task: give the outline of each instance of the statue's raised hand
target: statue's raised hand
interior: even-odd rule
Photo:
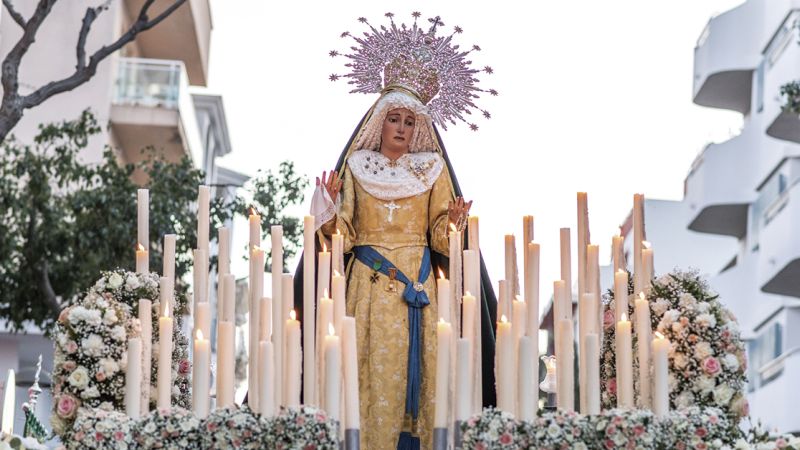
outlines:
[[[322,177],[316,177],[316,185],[318,186],[323,185],[328,193],[331,199],[335,202],[343,184],[342,180],[339,177],[336,170],[330,172],[330,177],[327,176],[327,172],[323,171]]]
[[[463,229],[466,224],[466,220],[473,201],[465,202],[464,198],[459,196],[453,201],[449,202],[448,207],[448,218],[450,223],[454,224],[459,231]]]

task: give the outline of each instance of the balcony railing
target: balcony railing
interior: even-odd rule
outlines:
[[[172,109],[178,109],[181,89],[188,85],[185,79],[185,72],[182,62],[135,58],[121,58],[119,64],[119,71],[115,88],[114,103],[118,105],[157,107]]]

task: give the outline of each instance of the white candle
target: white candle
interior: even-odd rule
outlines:
[[[16,404],[15,398],[16,388],[15,371],[9,368],[7,377],[3,404],[2,422],[0,424],[0,430],[5,436],[9,436],[13,434],[13,430]]]
[[[198,209],[197,248],[203,250],[207,256],[209,254],[210,207],[210,190],[208,186],[201,185],[198,189]]]
[[[557,322],[557,329],[556,333],[561,336],[561,341],[556,349],[557,373],[557,406],[559,410],[574,411],[574,374],[573,321],[569,319],[562,319]]]
[[[463,324],[462,337],[473,341],[475,338],[475,326],[476,304],[476,299],[468,290],[462,298],[462,316]]]
[[[248,301],[249,315],[249,330],[248,387],[248,404],[253,411],[259,411],[258,400],[258,381],[259,383],[258,370],[259,366],[258,361],[259,352],[257,350],[259,345],[261,332],[260,315],[260,304],[263,297],[264,267],[264,251],[258,246],[253,246],[250,251],[250,289]]]
[[[443,311],[441,297],[438,297],[439,305],[439,316],[443,317],[453,325],[455,334],[460,335],[460,311],[458,307],[461,298],[463,294],[463,277],[462,244],[461,233],[456,230],[454,224],[450,224],[451,230],[449,233],[449,276],[452,278],[448,281],[449,295],[447,301],[447,312]],[[455,340],[451,350],[451,359],[455,362]],[[454,387],[454,377],[451,385]]]
[[[632,213],[633,219],[633,243],[634,275],[634,292],[641,292],[643,289],[643,278],[642,243],[645,239],[644,226],[644,198],[643,194],[634,194],[634,204]]]
[[[444,273],[439,269],[439,277],[437,280],[437,306],[439,317],[450,324],[451,318],[450,303],[451,297],[450,292],[451,290],[450,281],[444,277]]]
[[[437,352],[436,367],[435,390],[435,403],[434,428],[448,428],[449,403],[448,399],[449,389],[449,383],[450,343],[452,336],[452,329],[450,324],[441,318],[437,326]]]
[[[127,358],[126,379],[125,400],[126,414],[131,418],[138,418],[141,414],[141,409],[142,367],[142,342],[141,338],[132,338],[128,340]]]
[[[651,286],[654,274],[654,254],[650,243],[644,240],[643,244],[642,255],[643,289],[648,293]]]
[[[560,231],[561,280],[564,282],[566,295],[561,306],[561,315],[558,317],[572,319],[572,289],[571,266],[571,255],[570,232],[570,228],[561,228]]]
[[[222,300],[223,296],[222,279],[224,275],[230,273],[230,230],[226,227],[220,227],[217,229],[218,235],[218,254],[217,277],[217,294],[216,298],[217,306],[217,321],[221,321],[224,313],[223,301]]]
[[[260,324],[259,341],[272,340],[272,325],[273,321],[272,316],[272,299],[269,297],[261,297],[259,310],[260,314],[259,326]]]
[[[332,280],[333,321],[334,328],[341,331],[341,319],[345,316],[346,308],[346,290],[345,277],[340,274],[339,272],[334,269]]]
[[[149,273],[149,253],[141,243],[138,243],[136,249],[136,272],[140,274],[145,274]]]
[[[513,338],[511,323],[507,321],[507,318],[503,315],[497,325],[497,359],[498,363],[496,389],[497,387],[497,399],[499,409],[516,415],[516,379],[515,358]]]
[[[588,200],[586,192],[577,192],[577,234],[576,238],[578,265],[578,298],[580,299],[581,295],[591,289],[587,284],[587,247],[590,243],[589,234],[588,211]]]
[[[652,342],[654,378],[653,399],[653,411],[657,417],[663,417],[667,415],[669,411],[669,396],[668,373],[668,355],[670,346],[670,342],[661,333],[655,332],[655,337]]]
[[[285,374],[284,378],[285,382],[285,394],[284,405],[288,407],[298,406],[300,403],[301,369],[301,338],[300,323],[296,318],[296,312],[292,310],[287,321],[284,329],[286,346],[284,370]]]
[[[143,245],[144,249],[148,249],[150,240],[149,235],[149,189],[137,189],[137,242]]]
[[[637,340],[639,371],[640,393],[638,406],[642,408],[651,409],[652,405],[651,398],[650,351],[650,346],[652,331],[651,327],[649,303],[641,292],[639,296],[635,301],[634,311],[635,313]]]
[[[538,408],[538,392],[536,388],[538,381],[538,364],[537,352],[532,336],[522,336],[519,341],[518,360],[517,389],[517,396],[518,404],[517,417],[522,420],[527,421],[532,421],[536,415]]]
[[[629,301],[628,290],[628,273],[621,269],[614,273],[614,289],[615,311],[615,322],[620,321],[623,313],[628,314]]]
[[[141,377],[140,394],[140,415],[145,415],[149,412],[150,402],[150,385],[151,381],[150,377],[152,365],[152,302],[148,299],[139,299],[138,310],[138,316],[140,323],[140,335],[142,343],[141,360],[141,373],[145,376]]]
[[[470,231],[470,250],[463,251],[464,271],[464,291],[474,293],[476,301],[470,334],[473,338],[471,341],[471,347],[473,354],[473,359],[470,368],[481,367],[482,361],[481,334],[482,311],[478,305],[482,302],[481,298],[480,261],[480,251],[477,247],[477,232]],[[481,370],[475,370],[471,375],[475,378],[471,380],[472,398],[472,407],[474,413],[479,413],[483,408],[482,393],[482,375]],[[473,218],[475,227],[470,230],[477,230],[477,217],[470,217],[470,226],[473,226]],[[462,330],[462,335],[468,331]],[[474,244],[476,249],[472,250]]]
[[[329,328],[333,326],[333,300],[327,296],[329,291],[325,290],[318,304],[318,325],[317,329],[318,335],[318,343],[317,348],[321,349],[317,356],[318,358],[318,371],[319,377],[318,396],[323,407],[325,396],[324,392],[325,386],[325,365],[324,342]]]
[[[507,280],[499,280],[498,285],[498,301],[495,313],[495,317],[499,317],[502,315],[511,316],[511,308],[510,301],[507,301],[507,294],[506,296],[507,288]]]
[[[568,296],[566,284],[565,280],[558,280],[553,282],[554,294],[554,320],[571,319],[572,305],[571,300]]]
[[[274,352],[273,343],[268,340],[262,340],[259,344],[259,378],[260,414],[264,417],[271,417],[275,415],[276,411],[274,373]]]
[[[234,377],[235,353],[235,330],[234,326],[235,306],[235,279],[233,274],[227,274],[222,277],[223,295],[222,299],[223,305],[223,315],[218,324],[217,350],[216,403],[217,408],[233,406],[235,381]]]
[[[281,274],[281,281],[282,285],[281,292],[282,296],[281,311],[282,317],[287,318],[294,310],[294,278],[292,274],[286,273]],[[284,343],[284,350],[288,346]],[[285,332],[285,325],[284,327],[283,326]]]
[[[512,323],[514,336],[515,348],[515,352],[520,338],[525,335],[527,327],[526,321],[527,319],[527,305],[521,296],[517,295],[513,303],[512,308],[514,320]]]
[[[236,301],[235,296],[235,276],[232,274],[227,274],[222,277],[223,297],[222,295],[223,309],[223,313],[221,317],[223,321],[235,322],[235,305]]]
[[[315,338],[316,316],[315,267],[315,217],[309,215],[304,217],[303,280],[303,322],[302,326],[303,338],[303,405],[317,405],[316,392],[316,363],[315,359],[316,351]]]
[[[210,404],[209,389],[210,391],[210,351],[209,340],[206,339],[202,329],[198,329],[194,340],[192,378],[192,397],[193,411],[198,418],[204,418],[208,415]]]
[[[273,328],[272,341],[273,339],[275,358],[275,388],[276,401],[278,405],[283,405],[284,385],[283,381],[284,373],[283,367],[284,357],[284,324],[286,316],[288,315],[284,314],[282,289],[283,285],[282,279],[283,271],[283,228],[279,225],[274,225],[270,227],[271,247],[272,306]]]
[[[474,250],[479,252],[480,248],[479,241],[479,216],[468,216],[468,250]]]
[[[207,337],[211,337],[210,327],[211,329],[211,311],[209,302],[198,303],[195,313],[195,330],[202,330],[203,335]]]
[[[174,286],[175,276],[175,255],[177,235],[173,234],[164,234],[163,249],[163,263],[162,274],[171,280]]]
[[[588,414],[586,374],[587,363],[586,359],[587,353],[585,348],[586,336],[590,333],[596,332],[592,323],[595,319],[592,311],[593,307],[593,293],[584,293],[579,297],[578,312],[578,323],[579,363],[580,407],[581,413]]]
[[[350,430],[355,429],[360,429],[360,415],[359,390],[356,337],[356,325],[355,318],[351,317],[343,317],[342,322],[343,328],[342,332],[344,376],[345,380],[344,386],[345,404],[345,428]]]
[[[325,396],[324,409],[332,420],[336,421],[340,420],[341,380],[341,344],[339,336],[335,335],[334,327],[330,325],[329,332],[325,339],[323,347],[324,351],[325,365],[325,387],[324,392]]]
[[[465,338],[460,338],[457,343],[456,393],[456,405],[455,420],[465,422],[470,417],[472,410],[471,394],[473,390],[471,383],[473,376],[469,369],[472,356],[471,343],[469,339]]]
[[[248,219],[249,227],[249,250],[252,250],[253,248],[261,245],[261,217],[252,206],[249,210],[249,215]]]
[[[584,336],[584,346],[585,356],[584,361],[585,365],[582,371],[586,372],[585,383],[581,390],[586,390],[586,414],[592,415],[596,415],[600,413],[600,380],[599,357],[600,351],[599,336],[595,333],[590,333]]]
[[[616,347],[616,377],[617,399],[617,408],[630,409],[634,408],[633,387],[632,342],[632,335],[631,322],[627,320],[627,314],[623,313],[621,320],[617,322],[615,331]]]
[[[518,277],[517,269],[516,252],[515,237],[512,233],[511,235],[505,235],[505,278],[507,285],[506,296],[504,300],[510,309],[510,307],[512,300],[519,292],[517,283]],[[509,319],[513,321],[514,320],[513,315]]]
[[[159,409],[171,409],[171,397],[172,383],[171,379],[172,371],[172,343],[173,319],[170,315],[169,303],[162,300],[164,314],[159,319],[159,355],[157,379],[157,405]],[[161,281],[162,289],[168,284],[168,280],[162,276]]]
[[[621,269],[626,269],[625,265],[623,243],[624,239],[621,235],[621,229],[618,235],[612,237],[612,247],[613,269],[615,273]]]
[[[344,243],[343,239],[344,237],[337,228],[335,235],[334,233],[331,238],[332,242],[332,268],[334,272],[344,273],[343,258],[343,249]]]
[[[193,291],[194,295],[193,310],[196,310],[198,304],[203,303],[208,301],[208,257],[204,250],[198,249],[193,250]],[[169,279],[174,280],[174,278]]]
[[[534,341],[533,349],[538,351],[539,312],[540,267],[540,245],[532,242],[527,244],[527,251],[529,267],[526,273],[526,286],[530,285],[531,289],[525,300],[527,304],[527,318],[526,322],[527,326],[526,335],[532,337]]]
[[[586,283],[584,293],[589,292],[593,292],[597,293],[601,292],[600,279],[599,250],[599,246],[589,244],[586,249],[586,277],[585,281]]]
[[[316,298],[322,298],[325,291],[330,292],[331,274],[330,270],[331,268],[331,254],[327,249],[327,245],[323,242],[323,250],[318,255],[318,268],[317,291]]]

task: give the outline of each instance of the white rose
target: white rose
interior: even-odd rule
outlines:
[[[99,364],[101,368],[106,375],[110,376],[114,374],[120,370],[119,364],[115,361],[111,359],[105,359],[100,360]]]
[[[99,409],[106,411],[113,411],[114,409],[114,407],[112,403],[107,401],[103,401],[99,406]],[[116,425],[118,424],[113,424]]]
[[[670,305],[668,301],[662,298],[658,298],[652,305],[651,308],[657,317],[662,316],[666,312]]]
[[[695,389],[700,392],[703,393],[711,392],[716,386],[716,381],[712,378],[704,376],[700,376],[695,380],[694,385]]]
[[[716,326],[716,318],[711,314],[706,313],[700,315],[695,319],[696,323],[702,327],[712,328]]]
[[[137,276],[133,275],[129,275],[126,280],[126,289],[130,290],[134,290],[138,288],[141,284]]]
[[[737,450],[750,450],[751,448],[748,442],[744,439],[739,438],[735,443],[734,449]]]
[[[80,394],[83,399],[87,399],[96,398],[100,396],[99,389],[95,386],[91,386],[87,388]]]
[[[86,309],[82,306],[76,306],[71,309],[68,314],[68,322],[75,324],[83,320],[86,314]]]
[[[110,305],[109,304],[104,297],[101,296],[97,298],[96,302],[97,306],[98,306],[104,309],[108,307]]]
[[[692,309],[696,306],[697,302],[695,298],[691,294],[687,293],[682,293],[679,298],[679,305],[686,309]]]
[[[739,367],[739,361],[737,357],[731,353],[727,353],[722,359],[723,364],[728,370],[732,371],[736,371]]]
[[[118,341],[123,341],[126,337],[126,333],[125,329],[121,326],[117,325],[111,331],[111,337]]]
[[[710,308],[710,304],[706,302],[699,302],[697,305],[696,309],[701,313],[707,313]]]
[[[709,356],[711,356],[714,354],[713,350],[711,346],[708,342],[700,342],[695,345],[694,355],[697,359],[702,360]]]
[[[75,388],[82,389],[86,387],[90,381],[88,371],[85,367],[79,365],[70,375],[68,379],[69,383]]]
[[[680,317],[680,311],[673,309],[665,312],[662,321],[665,325],[665,328],[669,326]]]
[[[118,319],[116,312],[114,309],[107,309],[103,317],[103,320],[105,324],[110,325],[115,323],[119,320]]]
[[[671,326],[673,332],[678,333],[682,332],[683,326],[680,322],[675,321],[677,322],[673,322]]]
[[[92,334],[85,338],[81,342],[83,353],[89,356],[98,356],[102,355],[105,345],[102,338],[96,334]]]
[[[735,391],[728,385],[723,383],[716,387],[714,390],[713,396],[715,401],[718,406],[727,406],[729,403]]]
[[[691,392],[685,391],[678,395],[676,399],[676,403],[679,408],[686,408],[694,404],[694,397]]]
[[[114,273],[109,277],[108,282],[108,286],[112,289],[116,289],[120,287],[123,283],[124,281],[121,275],[117,273]]]
[[[675,353],[673,360],[676,367],[682,369],[686,367],[688,363],[688,361],[686,357],[683,353]]]

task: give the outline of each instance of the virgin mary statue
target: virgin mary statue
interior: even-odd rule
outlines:
[[[359,123],[339,159],[335,170],[318,178],[312,205],[321,242],[337,232],[343,234],[347,283],[346,294],[346,314],[356,318],[362,448],[378,450],[431,448],[434,410],[434,386],[436,375],[436,326],[439,316],[435,277],[439,270],[448,274],[449,232],[452,226],[463,231],[471,202],[465,202],[435,124],[453,123],[475,108],[473,101],[482,90],[475,85],[477,72],[465,58],[471,52],[461,52],[451,42],[453,35],[436,36],[437,29],[444,26],[440,18],[430,19],[431,27],[426,31],[417,25],[419,13],[414,13],[412,26],[396,26],[392,14],[386,14],[392,24],[375,29],[364,19],[371,32],[356,38],[350,57],[349,74],[330,76],[349,78],[355,92],[379,93],[379,97]],[[473,378],[481,381],[483,404],[494,404],[494,334],[493,329],[496,300],[484,267],[481,263],[481,356]],[[295,280],[302,287],[302,261]],[[301,293],[294,302],[298,310],[302,309]],[[461,273],[448,275],[450,279],[461,280]]]

